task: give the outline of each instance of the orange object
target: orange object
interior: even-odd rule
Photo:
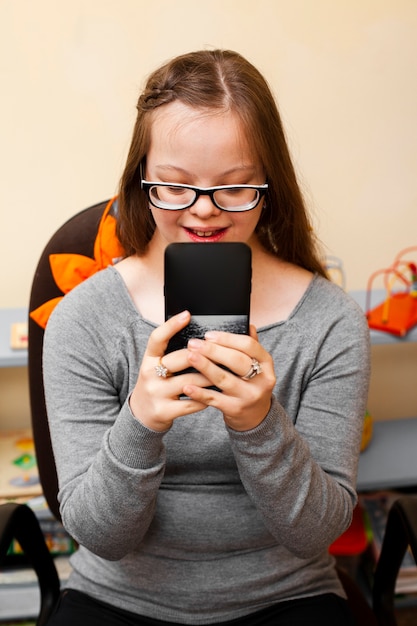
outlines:
[[[368,312],[367,317],[369,327],[376,330],[385,331],[401,337],[405,336],[409,330],[417,324],[417,298],[409,293],[397,293],[388,297],[386,301]]]
[[[366,411],[364,419],[363,429],[360,450],[362,452],[367,448],[372,438],[373,430],[373,419],[370,413]]]
[[[116,235],[116,218],[111,213],[115,197],[108,204],[101,219],[94,245],[94,258],[78,254],[51,254],[49,258],[52,274],[57,285],[63,294],[46,302],[30,313],[30,317],[41,327],[45,328],[52,311],[64,296],[76,286],[95,273],[115,263],[125,253]]]
[[[417,325],[417,278],[416,263],[402,259],[405,254],[417,249],[417,247],[409,247],[399,253],[390,267],[379,270],[373,273],[368,281],[367,294],[366,313],[368,324],[371,329],[388,332],[401,337],[405,336],[410,329]],[[372,285],[375,278],[382,273],[384,277],[386,296],[385,300],[374,308],[370,308]],[[393,290],[396,282],[401,282],[401,289]]]

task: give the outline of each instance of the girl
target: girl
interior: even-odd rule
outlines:
[[[200,51],[175,58],[152,74],[138,102],[138,115],[118,199],[118,234],[127,256],[116,265],[96,274],[66,296],[50,318],[45,335],[44,374],[48,413],[60,485],[60,501],[63,524],[81,546],[72,559],[73,572],[50,624],[55,625],[279,624],[346,625],[352,621],[328,546],[349,526],[356,501],[355,482],[369,375],[369,339],[365,316],[348,296],[326,278],[290,158],[276,104],[263,77],[248,61],[231,51]],[[239,242],[246,242],[252,249],[251,336],[212,331],[202,340],[191,339],[186,349],[164,354],[169,339],[191,319],[187,310],[164,323],[163,260],[165,247],[172,242]],[[192,366],[194,371],[171,376]]]

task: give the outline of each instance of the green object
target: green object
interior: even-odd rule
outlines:
[[[32,468],[36,465],[36,458],[33,454],[25,453],[13,461],[14,464],[24,470],[28,470]]]

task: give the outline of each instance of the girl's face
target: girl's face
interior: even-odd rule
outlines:
[[[147,154],[145,180],[155,182],[165,182],[206,187],[225,185],[243,185],[247,184],[262,185],[265,181],[265,173],[259,160],[250,149],[239,119],[232,111],[221,112],[196,109],[178,102],[163,106],[155,111],[151,129],[150,148]],[[208,196],[202,195],[194,205],[186,209],[172,211],[149,206],[156,224],[151,244],[165,246],[173,242],[245,242],[253,245],[256,239],[254,232],[262,210],[262,198],[254,209],[244,212],[228,212],[217,208]]]

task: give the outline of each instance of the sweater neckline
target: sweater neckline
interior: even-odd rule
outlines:
[[[268,330],[272,328],[280,327],[292,321],[302,307],[304,303],[308,298],[311,292],[314,288],[319,278],[319,274],[315,273],[304,292],[286,319],[269,323],[257,328],[257,332],[260,332]],[[113,274],[125,300],[129,303],[129,307],[132,313],[140,318],[144,322],[148,324],[153,328],[157,328],[158,324],[143,316],[141,312],[134,303],[123,278],[115,266],[109,266],[105,268]]]

